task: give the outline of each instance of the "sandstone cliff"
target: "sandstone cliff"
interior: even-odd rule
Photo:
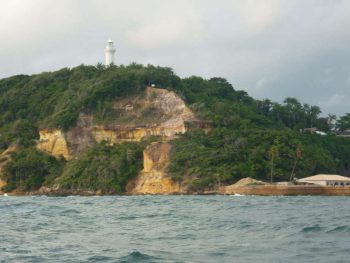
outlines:
[[[2,187],[6,186],[6,182],[0,179],[0,194],[4,194],[3,193],[2,189],[1,191]]]
[[[166,169],[169,163],[169,156],[171,148],[171,144],[164,142],[155,142],[150,145],[144,150],[143,157],[143,165],[144,167],[136,179],[129,183],[127,187],[127,191],[132,194],[166,194],[181,193],[185,191],[185,189],[178,182],[174,182],[166,173]]]
[[[84,149],[96,143],[104,141],[110,144],[114,144],[127,141],[140,141],[145,137],[154,135],[162,137],[169,140],[178,134],[184,134],[192,122],[198,126],[198,122],[191,111],[186,105],[182,99],[173,92],[163,89],[148,87],[145,92],[137,96],[116,99],[113,104],[114,118],[105,124],[97,122],[93,115],[81,113],[77,122],[76,126],[65,132],[55,129],[44,129],[40,131],[40,139],[36,147],[57,157],[62,156],[66,159],[70,159]]]
[[[66,159],[69,159],[70,157],[69,151],[65,134],[60,130],[56,129],[44,129],[39,131],[40,140],[39,141],[37,145],[37,147],[41,150],[49,153],[57,157],[62,156]]]
[[[11,145],[10,147],[0,154],[0,194],[1,192],[1,188],[5,186],[6,184],[7,183],[3,180],[1,180],[1,176],[5,167],[5,165],[9,162],[11,158],[11,154],[18,149],[16,145]]]

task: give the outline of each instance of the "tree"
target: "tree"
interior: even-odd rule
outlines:
[[[336,123],[336,127],[339,132],[342,132],[346,130],[350,129],[350,113],[345,114],[344,116],[340,117],[340,118]]]
[[[297,120],[298,112],[299,114],[302,108],[302,107],[299,101],[295,98],[291,97],[287,97],[284,101],[285,105],[288,115],[288,127],[292,129],[295,127]]]
[[[16,188],[18,188],[25,191],[38,189],[49,176],[55,176],[59,172],[63,162],[53,157],[38,151],[34,147],[30,148],[24,149],[22,151],[13,153],[11,157],[11,161],[5,165],[4,170],[3,179],[8,183],[6,191],[10,191]]]
[[[106,69],[106,66],[100,62],[96,64],[96,68],[98,71],[102,71]]]
[[[337,119],[337,116],[333,114],[328,114],[327,119],[328,125],[330,130],[333,131],[335,127],[335,123]]]
[[[269,99],[265,99],[263,100],[257,100],[257,104],[258,112],[266,116],[268,116],[272,108],[272,103]]]
[[[290,179],[291,182],[294,178],[294,175],[295,169],[299,159],[302,157],[302,151],[301,146],[299,143],[298,145],[295,152],[295,158],[296,156],[295,160],[291,174]]]
[[[321,112],[320,108],[317,106],[312,106],[307,108],[305,113],[306,113],[308,124],[310,128],[314,126],[315,122],[316,122],[318,117]]]
[[[279,154],[279,148],[278,146],[279,142],[278,137],[276,140],[275,138],[274,144],[270,147],[269,152],[269,157],[271,162],[270,173],[270,178],[271,184],[273,181],[273,177],[274,173],[275,163],[274,163],[276,158],[278,158]]]

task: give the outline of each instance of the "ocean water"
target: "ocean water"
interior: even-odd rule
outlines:
[[[0,196],[0,262],[223,262],[350,262],[350,197],[269,197],[247,196],[129,196],[95,197],[6,197]]]

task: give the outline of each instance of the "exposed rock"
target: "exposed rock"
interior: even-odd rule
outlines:
[[[74,195],[89,196],[98,195],[102,194],[98,191],[94,191],[83,189],[73,189],[75,190],[67,189],[61,189],[59,185],[55,185],[51,187],[48,187],[42,186],[39,190],[34,192],[30,192],[29,194],[34,195],[38,195],[57,196],[64,196]]]
[[[43,129],[39,131],[40,139],[38,143],[37,144],[37,148],[41,150],[49,153],[56,157],[58,157],[62,156],[66,159],[70,159],[70,156],[68,147],[65,135],[61,130],[57,129]]]
[[[184,192],[179,182],[174,182],[166,173],[166,169],[169,163],[169,157],[171,146],[169,143],[160,142],[152,143],[152,144],[146,148],[143,154],[144,158],[144,169],[140,173],[136,179],[129,183],[127,187],[128,192],[134,194],[166,194],[179,193]]]
[[[170,150],[171,150],[171,146],[169,143],[155,142],[148,146],[143,153],[144,161],[144,167],[143,171],[145,172],[160,171],[164,171],[167,166],[168,166]]]
[[[152,135],[159,136],[164,140],[170,140],[192,128],[200,128],[207,131],[211,128],[212,122],[198,120],[180,97],[173,92],[165,89],[160,89],[149,87],[141,94],[116,99],[113,103],[112,110],[113,117],[106,123],[99,123],[92,114],[82,113],[79,116],[76,125],[66,132],[56,129],[44,129],[40,131],[40,140],[37,144],[37,148],[53,155],[56,157],[62,156],[68,160],[76,156],[83,150],[103,141],[111,145],[127,141],[140,141],[144,138]],[[137,194],[167,194],[184,192],[184,188],[178,182],[174,182],[166,173],[166,169],[169,163],[170,144],[162,142],[154,143],[145,149],[144,154],[144,168],[140,173],[137,178],[128,183],[127,190],[128,193]],[[43,187],[38,193],[45,194],[64,195],[68,193],[56,187],[48,188]],[[90,194],[92,193],[78,190],[76,194]]]
[[[244,178],[243,178],[236,182],[235,184],[231,185],[232,186],[239,186],[256,185],[267,185],[268,183],[261,181],[248,177]],[[229,187],[228,185],[227,187]]]
[[[17,145],[11,145],[11,146],[0,154],[0,177],[3,172],[6,165],[11,159],[11,154],[17,150]],[[0,179],[0,189],[6,185],[7,184],[6,181]],[[1,190],[0,192],[1,194]]]
[[[76,126],[71,128],[67,133],[57,129],[46,129],[40,130],[40,140],[37,145],[38,149],[45,151],[57,157],[62,156],[66,159],[70,159],[81,151],[91,146],[95,143],[105,141],[111,144],[115,144],[127,141],[140,141],[145,137],[154,135],[169,139],[179,134],[184,134],[191,125],[189,123],[194,122],[196,127],[201,125],[192,112],[186,105],[182,99],[173,92],[163,89],[159,89],[148,87],[144,93],[138,96],[116,99],[113,107],[116,111],[114,119],[105,124],[100,124],[95,121],[93,116],[88,114],[80,114]],[[210,124],[202,124],[206,127]]]
[[[0,194],[4,193],[1,191],[2,187],[6,186],[6,182],[0,179]]]

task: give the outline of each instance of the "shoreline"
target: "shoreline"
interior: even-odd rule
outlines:
[[[309,195],[318,196],[350,196],[350,186],[335,187],[331,186],[305,185],[266,185],[244,186],[236,186],[226,186],[221,189],[223,193],[228,194],[254,195],[261,196],[311,196]]]
[[[211,195],[239,195],[270,196],[350,196],[350,186],[346,187],[326,187],[314,185],[291,185],[287,186],[283,185],[260,185],[248,186],[250,185],[238,186],[233,185],[229,186],[224,186],[217,189],[198,192],[189,192],[155,193],[142,193],[104,194],[98,191],[84,190],[62,190],[46,192],[39,191],[24,192],[16,191],[12,193],[5,193],[9,196],[43,196],[54,197],[77,196],[132,196],[155,195],[204,195],[202,196]],[[0,191],[0,195],[4,196],[6,194]]]

